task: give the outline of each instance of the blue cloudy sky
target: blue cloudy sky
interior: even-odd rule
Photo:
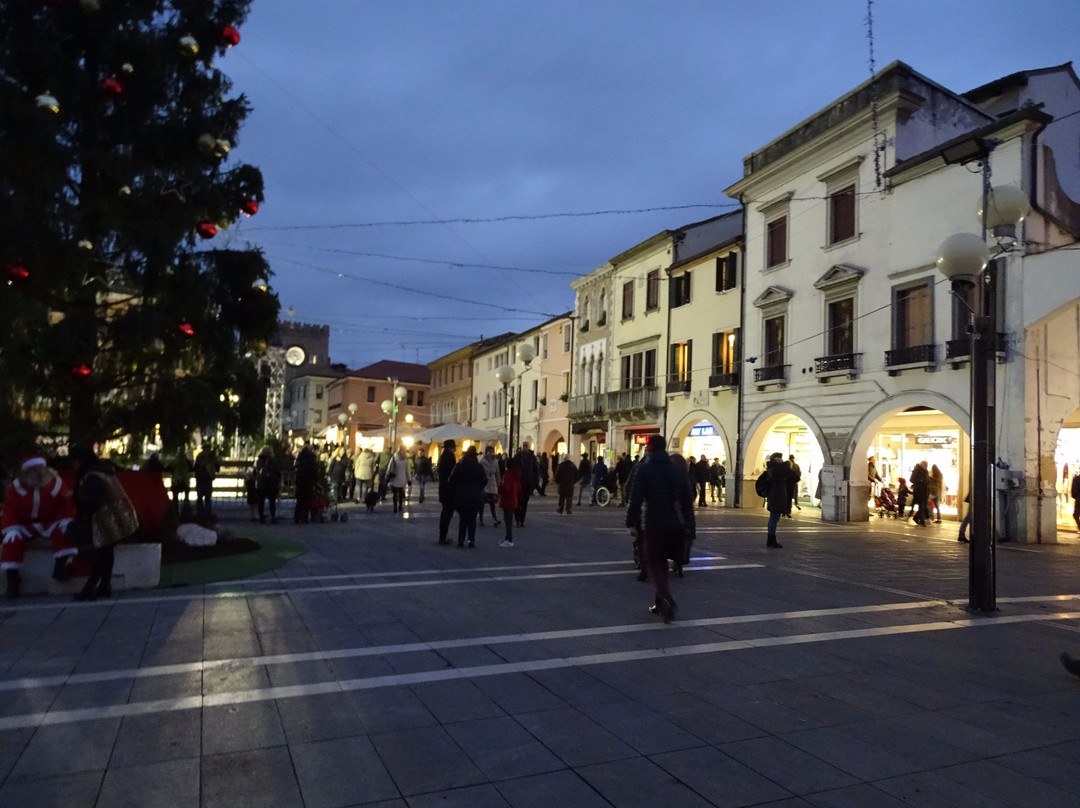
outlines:
[[[308,0],[254,0],[241,42],[218,63],[254,107],[231,157],[259,166],[265,176],[267,201],[256,216],[222,234],[226,241],[261,245],[273,268],[285,318],[331,325],[331,359],[357,367],[383,358],[427,362],[481,336],[525,329],[574,305],[568,282],[653,234],[732,209],[722,190],[741,176],[741,158],[870,77],[866,0]],[[1016,71],[1060,64],[1080,57],[1080,0],[874,0],[873,51],[878,70],[897,59],[959,93]],[[500,221],[444,223],[452,219]]]

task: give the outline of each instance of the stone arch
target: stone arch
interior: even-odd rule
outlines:
[[[760,412],[750,424],[745,433],[747,437],[743,452],[744,480],[747,474],[746,465],[748,460],[756,458],[760,453],[766,435],[779,420],[786,416],[795,416],[805,424],[817,442],[827,462],[837,462],[833,450],[814,416],[802,406],[789,402],[772,404]]]
[[[672,430],[669,430],[668,443],[669,447],[679,447],[691,427],[702,420],[707,420],[716,427],[718,434],[724,447],[725,461],[729,468],[733,465],[734,449],[728,434],[719,417],[705,408],[696,408],[684,414]]]
[[[856,423],[838,461],[850,469],[857,458],[864,465],[873,438],[885,423],[896,414],[912,407],[929,407],[938,410],[956,422],[964,432],[968,433],[969,416],[968,409],[948,397],[929,390],[913,390],[895,394],[873,406]]]

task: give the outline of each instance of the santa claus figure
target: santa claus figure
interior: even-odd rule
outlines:
[[[72,491],[48,465],[44,457],[35,455],[23,461],[17,478],[8,489],[0,522],[0,532],[3,542],[0,551],[0,566],[7,574],[7,597],[17,597],[20,591],[21,581],[20,570],[24,557],[26,542],[37,536],[48,538],[52,544],[55,559],[53,577],[60,581],[70,580],[67,565],[69,558],[77,553],[77,549],[67,542],[65,535],[68,526],[75,515],[75,505]]]

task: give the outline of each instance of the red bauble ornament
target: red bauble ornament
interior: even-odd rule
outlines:
[[[238,44],[240,40],[240,35],[238,30],[229,24],[222,29],[221,36],[222,42],[228,47],[232,47]]]
[[[101,82],[100,89],[103,94],[110,97],[118,97],[123,93],[124,89],[120,81],[114,76],[110,76]]]
[[[240,211],[247,216],[253,216],[259,211],[259,205],[255,199],[247,199],[240,204]]]
[[[28,280],[30,274],[27,268],[21,263],[14,262],[8,264],[5,268],[5,276],[9,284],[21,283]]]
[[[218,228],[213,223],[208,221],[205,221],[198,224],[196,230],[199,236],[204,239],[209,239],[214,237],[217,233]]]
[[[195,330],[191,323],[187,321],[182,321],[178,327],[181,333],[189,337],[194,336]]]
[[[80,379],[84,379],[90,376],[93,372],[91,367],[86,362],[81,362],[72,366],[70,371],[73,377]]]

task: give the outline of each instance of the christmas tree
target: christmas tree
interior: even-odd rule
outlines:
[[[0,4],[0,306],[0,415],[9,443],[48,435],[72,438],[159,435],[167,448],[184,444],[194,428],[215,425],[253,435],[261,427],[266,387],[257,363],[275,329],[279,304],[269,286],[270,268],[258,249],[226,249],[220,232],[240,217],[256,213],[264,195],[260,171],[236,161],[233,148],[249,107],[211,60],[239,42],[238,27],[248,11],[248,0],[22,0]]]

